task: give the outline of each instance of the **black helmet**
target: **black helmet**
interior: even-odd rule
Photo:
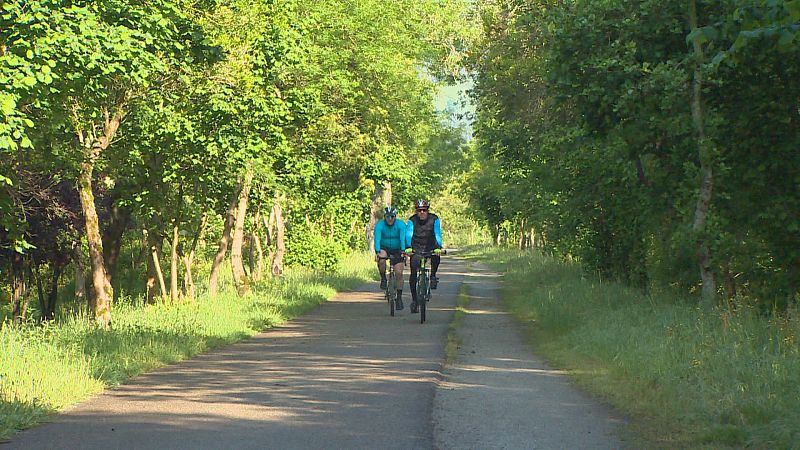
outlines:
[[[387,206],[383,211],[384,215],[384,218],[395,218],[397,215],[397,209],[391,206]]]
[[[424,199],[418,199],[415,203],[415,208],[418,210],[425,210],[429,209],[429,204],[428,200]]]

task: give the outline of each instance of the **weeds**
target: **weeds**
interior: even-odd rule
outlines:
[[[640,292],[615,283],[600,281],[584,275],[576,264],[559,262],[538,254],[490,250],[477,255],[504,273],[504,299],[509,309],[529,327],[540,351],[556,365],[572,369],[578,382],[635,418],[647,446],[679,447],[683,446],[781,448],[797,448],[800,437],[800,349],[798,339],[800,320],[765,316],[747,306],[735,311],[727,309],[704,309],[690,301],[663,296],[647,297]]]

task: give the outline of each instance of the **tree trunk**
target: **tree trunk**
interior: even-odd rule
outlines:
[[[209,279],[209,296],[212,298],[216,296],[218,292],[218,281],[220,268],[226,254],[229,243],[231,239],[231,230],[235,220],[236,214],[237,196],[233,196],[228,208],[222,236],[220,239],[218,249],[213,262]]]
[[[104,259],[106,264],[109,283],[111,283],[116,272],[116,268],[122,244],[122,238],[124,233],[128,228],[130,223],[131,213],[130,208],[124,208],[117,205],[113,205],[111,210],[111,214],[108,225],[103,236]]]
[[[252,227],[247,234],[247,238],[245,240],[244,246],[247,250],[247,273],[251,281],[255,281],[255,248],[254,237],[255,233]]]
[[[113,290],[109,280],[104,258],[103,245],[99,224],[99,219],[95,207],[92,184],[92,177],[95,164],[100,155],[107,149],[114,137],[125,115],[125,99],[121,99],[113,114],[106,108],[101,108],[101,113],[104,120],[102,127],[102,134],[98,136],[91,132],[84,136],[83,130],[76,130],[78,139],[83,149],[83,157],[78,178],[78,187],[80,200],[85,222],[85,227],[92,270],[93,302],[95,319],[104,329],[111,326],[111,306],[113,299]]]
[[[692,86],[691,112],[693,123],[698,139],[698,150],[702,180],[699,189],[699,193],[694,214],[693,231],[697,239],[697,255],[702,285],[702,299],[709,304],[713,304],[717,290],[715,277],[712,269],[710,248],[706,234],[706,227],[713,191],[714,181],[711,163],[712,144],[706,135],[704,125],[704,115],[702,107],[702,65],[705,61],[702,47],[698,37],[692,40],[695,57]],[[696,0],[689,0],[689,25],[692,31],[698,28]]]
[[[273,230],[275,222],[275,210],[274,205],[270,210],[269,217],[262,215],[261,219],[266,233],[266,238],[265,245],[269,247],[274,243],[275,239]]]
[[[282,275],[285,252],[285,225],[282,214],[282,209],[281,204],[284,197],[281,195],[276,194],[274,201],[272,213],[274,216],[276,232],[275,233],[275,241],[276,249],[274,257],[272,261],[271,271],[274,277]]]
[[[20,323],[24,318],[27,307],[29,291],[29,284],[26,280],[25,275],[27,262],[23,256],[18,253],[14,253],[11,258],[11,297],[12,319],[13,323]]]
[[[170,284],[170,295],[172,302],[177,302],[179,299],[179,284],[178,279],[179,275],[178,270],[179,260],[178,249],[180,234],[177,220],[173,226],[173,233],[171,245],[170,276],[171,283]]]
[[[207,214],[204,213],[196,231],[188,252],[184,254],[183,258],[185,270],[184,275],[184,296],[190,299],[194,299],[196,296],[196,287],[193,280],[193,274],[192,269],[193,261],[197,244],[205,228],[207,221]]]
[[[374,228],[376,224],[381,218],[381,210],[385,207],[391,205],[392,197],[392,187],[390,181],[386,181],[382,183],[376,182],[370,206],[370,219],[366,231],[366,239],[369,250],[371,254],[374,254]]]
[[[261,280],[263,276],[264,260],[264,253],[259,234],[259,230],[261,225],[261,214],[259,210],[254,217],[254,225],[251,234],[251,241],[253,245],[251,247],[251,256],[254,250],[255,253],[255,261],[251,270],[252,278],[255,283]]]
[[[523,249],[525,248],[526,240],[526,221],[523,217],[523,219],[521,219],[520,228],[520,237],[518,243],[518,248],[522,250]]]
[[[183,260],[185,270],[184,273],[184,291],[184,297],[189,300],[194,300],[196,297],[196,288],[193,279],[192,268],[193,262],[194,252],[190,252],[190,254],[184,255]]]
[[[253,172],[248,170],[244,177],[239,195],[234,229],[231,247],[231,262],[234,281],[239,295],[243,296],[250,292],[250,283],[245,272],[242,251],[244,236],[244,226],[245,222],[249,196],[253,178]]]
[[[100,234],[99,219],[95,207],[92,185],[92,175],[95,164],[88,158],[81,165],[79,177],[79,193],[81,205],[85,221],[85,226],[92,272],[93,303],[95,319],[103,328],[108,328],[111,323],[111,304],[113,297],[113,290],[108,280],[104,260],[102,239]]]
[[[55,310],[58,296],[58,284],[63,270],[63,266],[56,263],[53,267],[53,273],[52,273],[50,289],[48,293],[45,312],[43,310],[43,319],[48,320],[55,320]]]
[[[158,256],[161,253],[163,245],[163,239],[159,230],[153,229],[147,231],[146,244],[147,278],[146,281],[146,294],[147,302],[151,304],[155,301],[156,297],[165,295],[166,291],[160,291],[156,294],[159,282],[158,275],[157,263],[159,259]],[[154,252],[156,255],[155,259],[153,256]]]
[[[797,259],[789,264],[787,271],[787,309],[791,312],[797,304],[798,284],[798,280],[800,273],[800,258]]]
[[[725,295],[727,301],[730,306],[734,306],[734,302],[737,295],[737,292],[735,276],[731,267],[731,263],[729,262],[724,264],[722,268],[722,276],[723,274],[722,282]]]
[[[82,250],[81,241],[75,243],[73,248],[75,267],[75,279],[74,283],[75,287],[75,300],[77,304],[81,304],[85,302],[88,306],[86,287],[85,264],[84,256]]]
[[[158,282],[159,283],[160,293],[159,297],[166,298],[167,292],[165,281],[161,267],[159,251],[156,245],[151,248],[151,258]]]
[[[41,320],[44,320],[44,315],[47,307],[46,302],[45,294],[40,269],[41,269],[38,263],[32,263],[30,271],[32,280],[33,279],[36,281],[38,298],[40,307],[41,315]]]
[[[29,283],[26,280],[24,274],[19,273],[12,283],[12,296],[11,300],[12,306],[12,322],[17,324],[23,321],[26,313],[29,299],[30,289]]]
[[[275,241],[275,232],[273,231],[275,226],[275,209],[273,205],[270,210],[268,217],[262,215],[262,220],[265,231],[265,236],[266,240],[264,244],[268,248],[267,263],[271,269],[275,255],[275,251],[273,248]]]

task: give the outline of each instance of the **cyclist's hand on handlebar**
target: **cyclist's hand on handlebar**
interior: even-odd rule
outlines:
[[[438,249],[434,249],[433,253],[438,256],[439,255],[441,255],[442,251],[440,248],[436,248]]]
[[[413,253],[413,249],[411,248],[407,248],[406,247],[405,252],[407,255],[411,255]]]

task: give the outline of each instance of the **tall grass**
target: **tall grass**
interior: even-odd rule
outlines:
[[[511,311],[529,326],[537,349],[555,364],[572,370],[579,382],[633,417],[635,430],[643,441],[636,446],[675,448],[680,447],[709,447],[800,448],[800,320],[781,317],[766,317],[745,306],[737,310],[700,308],[695,302],[666,297],[648,297],[635,290],[584,275],[577,264],[561,262],[536,254],[486,249],[478,255],[505,273],[503,297]]]
[[[120,299],[115,303],[113,311],[113,328],[108,331],[97,329],[87,317],[76,314],[67,315],[54,324],[13,326],[6,322],[0,325],[0,440],[9,436],[14,430],[28,427],[40,421],[48,414],[75,403],[129,378],[164,364],[182,360],[209,349],[247,338],[264,329],[302,314],[331,297],[338,291],[357,286],[374,276],[374,265],[367,254],[357,254],[345,259],[335,273],[325,274],[299,269],[290,269],[283,278],[256,285],[252,295],[242,298],[227,290],[213,300],[202,296],[195,302],[144,304],[138,299]]]

